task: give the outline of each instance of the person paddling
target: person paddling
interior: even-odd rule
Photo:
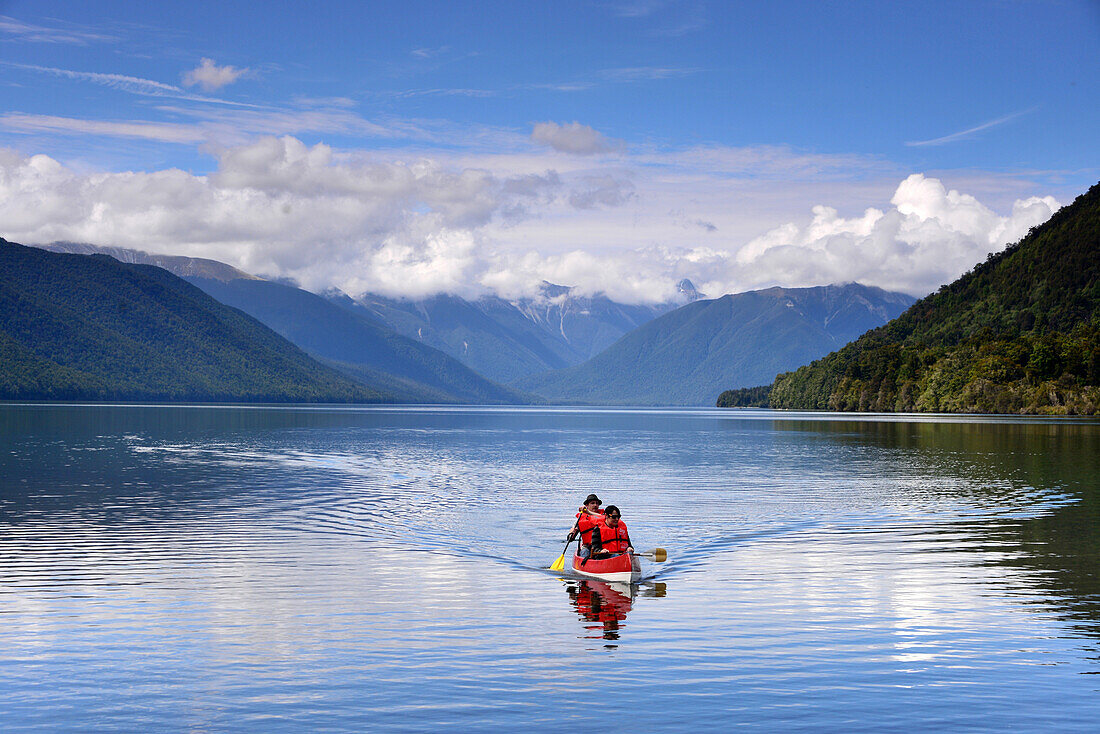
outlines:
[[[581,539],[581,545],[580,554],[582,558],[588,557],[593,530],[602,520],[604,516],[604,510],[600,509],[601,500],[594,494],[589,494],[583,504],[578,508],[577,519],[568,537],[567,542],[571,542],[579,532]]]
[[[617,554],[634,552],[628,533],[626,524],[621,521],[621,512],[614,504],[606,507],[602,522],[597,525],[592,532],[590,545],[592,558]]]

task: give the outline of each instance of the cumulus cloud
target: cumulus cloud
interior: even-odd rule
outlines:
[[[535,123],[531,136],[533,141],[550,147],[557,151],[579,155],[590,155],[615,150],[618,146],[593,128],[574,121],[563,125],[553,122]]]
[[[385,162],[338,154],[326,145],[308,146],[293,137],[269,138],[221,152],[216,173],[200,177],[177,170],[83,175],[44,155],[25,157],[10,150],[0,153],[0,220],[7,238],[28,243],[68,240],[137,248],[153,252],[215,258],[254,273],[294,277],[313,289],[334,285],[355,291],[374,290],[418,296],[443,291],[473,294],[483,291],[471,252],[481,229],[494,215],[554,193],[562,184],[554,174],[499,177],[480,169],[450,169],[433,161]]]
[[[583,293],[603,292],[623,302],[652,302],[675,298],[676,282],[689,277],[701,291],[715,295],[778,285],[800,287],[854,281],[921,296],[954,279],[994,252],[1023,237],[1030,228],[1046,221],[1061,204],[1050,196],[1018,199],[1008,214],[997,214],[974,197],[947,189],[940,180],[915,173],[903,180],[883,207],[869,207],[859,216],[843,217],[832,205],[811,206],[807,222],[785,222],[743,242],[717,237],[711,221],[690,219],[680,210],[669,211],[669,218],[681,232],[704,228],[699,245],[640,244],[614,249],[574,249],[558,253],[514,252],[497,257],[488,268],[484,282],[503,293],[522,292],[540,279],[576,286]],[[609,240],[614,231],[629,230],[629,222],[623,220],[603,233]],[[653,193],[647,188],[636,191],[637,198],[649,198]]]
[[[828,282],[857,281],[920,296],[953,279],[1004,246],[1021,238],[1031,228],[1047,220],[1061,205],[1051,197],[1033,197],[1016,202],[1010,215],[1001,217],[969,195],[946,189],[940,180],[915,173],[900,183],[890,201],[892,208],[885,211],[869,207],[862,216],[845,219],[829,206],[814,206],[810,223],[802,227],[788,222],[747,243],[736,251],[735,260],[756,284],[808,284]]]
[[[546,167],[542,157],[499,160],[483,166],[398,153],[388,158],[306,144],[293,137],[269,137],[219,151],[217,170],[205,177],[174,169],[149,172],[87,173],[45,156],[0,150],[0,236],[29,244],[68,240],[217,259],[254,274],[291,277],[314,291],[334,286],[354,294],[367,291],[417,297],[445,291],[469,297],[491,292],[510,297],[534,294],[543,279],[576,287],[583,293],[603,292],[622,302],[652,302],[673,298],[680,278],[689,278],[704,292],[714,295],[776,285],[805,286],[851,281],[922,295],[949,281],[1047,219],[1060,205],[1051,197],[1022,197],[1005,213],[996,212],[971,195],[947,188],[940,180],[919,174],[908,176],[856,216],[842,216],[836,206],[850,207],[850,200],[819,204],[744,238],[735,225],[748,208],[762,208],[767,200],[753,199],[743,181],[674,177],[656,182],[645,177],[650,168]],[[529,236],[537,232],[557,237],[557,247],[545,247]],[[816,191],[839,191],[833,183]]]
[[[199,66],[183,74],[182,79],[184,85],[189,87],[197,85],[206,91],[215,91],[235,82],[250,71],[246,68],[239,69],[229,65],[218,67],[211,58],[202,58]]]

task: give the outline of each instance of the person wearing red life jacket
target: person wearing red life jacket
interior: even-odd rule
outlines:
[[[590,545],[592,557],[634,552],[625,523],[621,521],[621,513],[618,507],[610,504],[605,510],[603,521],[592,531],[592,540]]]
[[[579,532],[582,542],[580,553],[582,557],[587,557],[593,529],[603,520],[604,510],[600,509],[601,500],[594,494],[590,494],[578,510],[576,521],[566,541],[571,542]]]

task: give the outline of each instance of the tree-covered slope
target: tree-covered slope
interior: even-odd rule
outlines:
[[[760,384],[773,379],[776,374],[828,352],[874,326],[884,323],[911,304],[913,298],[855,284],[809,288],[773,288],[691,303],[640,326],[595,357],[582,364],[517,381],[512,384],[554,401],[579,403],[670,405],[711,405],[722,388]]]
[[[252,318],[218,302],[194,286],[158,267],[124,264],[108,256],[57,254],[0,240],[0,399],[178,400],[201,401],[380,401],[390,396],[366,388],[318,362]]]
[[[330,300],[292,286],[259,279],[220,280],[196,277],[187,279],[221,302],[246,312],[305,350],[366,384],[396,395],[403,401],[461,403],[530,403],[530,397],[490,381],[441,351],[403,336],[377,323],[363,312],[339,306]]]
[[[1100,407],[1100,183],[1015,244],[995,254],[956,281],[920,301],[895,320],[868,333],[838,351],[776,379],[769,395],[771,407],[863,411],[1040,413],[1096,413]]]

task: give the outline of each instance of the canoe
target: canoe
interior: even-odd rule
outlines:
[[[585,560],[578,555],[573,555],[572,570],[578,575],[610,582],[635,583],[641,580],[642,572],[639,557],[623,553],[605,558]]]

